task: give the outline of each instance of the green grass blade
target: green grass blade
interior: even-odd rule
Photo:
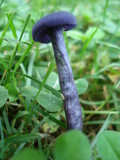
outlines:
[[[105,120],[94,120],[90,121],[84,122],[84,125],[89,125],[93,126],[96,125],[94,126],[99,125],[97,126],[102,125],[105,123]],[[111,121],[110,124],[111,125],[120,125],[120,121],[118,120],[113,120],[115,121]]]
[[[50,86],[46,84],[44,84],[44,87],[50,91],[56,96],[60,98],[61,98],[61,93]],[[42,84],[42,81],[38,80],[35,78],[27,75],[19,72],[15,72],[15,74],[21,75],[31,79],[32,80],[40,85]],[[12,70],[11,72],[13,72]]]
[[[105,3],[103,15],[103,22],[105,22],[107,9],[109,4],[109,0],[106,0]]]
[[[16,134],[12,136],[5,139],[5,144],[12,143],[19,143],[17,144],[22,143],[30,142],[30,140],[33,140],[39,137],[39,136],[43,136],[42,135],[38,133],[33,133],[35,134],[31,133],[26,133],[28,134]]]
[[[31,45],[28,45],[27,49],[25,51],[18,62],[17,62],[13,71],[16,72],[20,65],[23,61],[27,54],[28,54],[34,43],[33,41]]]
[[[3,115],[6,126],[6,128],[8,132],[8,134],[12,134],[11,128],[10,125],[7,114],[5,108],[3,111]]]
[[[35,57],[35,54],[36,56],[35,52],[33,52],[30,57],[28,68],[28,73],[26,73],[30,76],[32,76],[33,69]],[[27,78],[26,85],[27,86],[31,86],[31,79]]]
[[[109,100],[112,95],[113,92],[117,85],[119,84],[120,80],[119,78],[118,81],[113,85],[109,94],[103,103],[97,108],[98,110],[103,108],[105,105]]]
[[[14,157],[16,155],[22,150],[26,143],[21,143],[14,153]]]
[[[101,105],[104,101],[105,100],[97,101],[90,101],[84,100],[80,98],[80,102],[83,104],[90,105],[88,106],[97,105],[95,106]],[[117,99],[115,100],[112,99],[107,102],[110,104],[116,102],[120,102],[120,99]]]
[[[0,58],[0,62],[6,70],[8,70],[8,66],[7,65],[1,57]]]
[[[1,0],[0,3],[0,7],[1,7],[4,0]]]
[[[102,68],[95,73],[93,74],[96,75],[100,74],[106,71],[109,71],[113,66],[113,68],[116,67],[120,67],[120,63],[116,62],[117,63],[111,63]]]
[[[47,72],[42,83],[41,84],[39,89],[34,99],[29,108],[31,109],[31,108],[34,104],[39,94],[43,88],[45,84],[45,83],[47,80],[49,76],[53,69],[54,65],[54,64],[51,63]]]
[[[25,21],[21,34],[19,38],[19,40],[14,49],[9,63],[9,67],[11,70],[13,63],[14,59],[16,55],[16,53],[18,49],[19,45],[19,41],[20,42],[25,31],[25,29],[30,19],[30,15],[28,15]]]
[[[106,111],[108,110],[96,111],[87,110],[82,112],[85,114],[94,114],[101,115],[99,114],[104,115],[112,115],[110,114],[114,115],[118,115],[120,112],[118,111]]]
[[[1,150],[0,155],[1,160],[4,160],[4,136],[2,126],[2,122],[0,117],[0,129],[1,143],[1,148],[0,146]]]
[[[9,20],[5,28],[4,29],[0,38],[0,46],[1,46],[3,39],[3,38],[5,35],[10,24],[10,22],[13,16],[13,14],[11,14],[9,18]]]
[[[98,136],[104,131],[107,129],[110,123],[112,118],[111,118],[110,114],[105,121],[101,128],[94,139],[91,144],[91,146],[93,149],[97,141]]]
[[[8,22],[9,20],[10,19],[10,25],[14,38],[17,38],[17,35],[15,27],[12,19],[11,20],[10,17],[11,13],[9,14],[7,14]]]
[[[89,44],[93,38],[96,33],[98,29],[99,28],[96,28],[88,39],[86,43],[84,44],[81,52],[80,57],[83,57],[84,56],[84,52],[85,52]]]
[[[3,0],[1,0],[0,5],[1,8],[3,2],[5,1]]]
[[[26,19],[22,30],[21,34],[19,38],[19,41],[21,41],[23,35],[27,25],[30,19],[31,15],[29,14]]]

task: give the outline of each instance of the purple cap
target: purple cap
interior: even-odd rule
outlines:
[[[45,43],[49,43],[51,40],[49,33],[49,30],[52,28],[56,28],[54,27],[60,28],[65,31],[69,30],[76,26],[77,22],[75,16],[68,12],[62,11],[60,12],[56,12],[46,16],[42,18],[38,21],[37,22],[33,27],[32,34],[33,40],[38,42]]]

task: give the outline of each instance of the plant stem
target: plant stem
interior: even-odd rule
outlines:
[[[59,78],[61,89],[63,95],[63,99],[66,116],[68,129],[77,129],[82,130],[83,127],[82,122],[82,115],[80,103],[76,87],[75,88],[74,80],[71,67],[69,61],[67,51],[65,45],[64,38],[62,32],[62,30],[55,28],[57,29],[52,30],[50,34],[51,36],[52,43],[57,66]]]

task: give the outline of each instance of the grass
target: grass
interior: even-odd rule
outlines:
[[[85,0],[81,1],[74,1],[70,0],[62,1],[58,0],[44,1],[45,0],[37,1],[27,1],[21,0],[21,2],[12,0],[11,2],[1,0],[0,3],[0,82],[0,103],[0,128],[0,160],[7,159],[18,154],[22,149],[28,147],[40,149],[43,148],[44,152],[48,155],[49,159],[53,159],[51,154],[46,151],[52,148],[51,146],[57,137],[66,131],[66,122],[63,107],[62,98],[59,86],[57,72],[52,49],[51,44],[46,45],[33,42],[31,33],[33,25],[37,20],[43,16],[55,11],[65,10],[71,12],[76,16],[78,24],[74,30],[64,33],[65,40],[75,80],[83,78],[90,84],[85,92],[79,95],[83,111],[84,127],[84,132],[90,140],[92,148],[94,149],[96,144],[99,133],[100,134],[107,129],[119,132],[120,130],[120,98],[120,45],[120,25],[119,21],[120,17],[120,2],[116,0],[107,0],[89,1]],[[98,154],[94,151],[94,159],[97,159]],[[79,84],[82,90],[85,84]]]

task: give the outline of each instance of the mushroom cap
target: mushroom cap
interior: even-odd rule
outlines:
[[[62,11],[60,12],[55,12],[42,18],[36,22],[37,23],[33,26],[32,33],[33,40],[39,42],[44,43],[48,43],[51,41],[50,34],[49,36],[50,30],[51,28],[55,28],[56,27],[61,29],[65,31],[69,30],[76,26],[77,22],[75,16],[68,12]]]

